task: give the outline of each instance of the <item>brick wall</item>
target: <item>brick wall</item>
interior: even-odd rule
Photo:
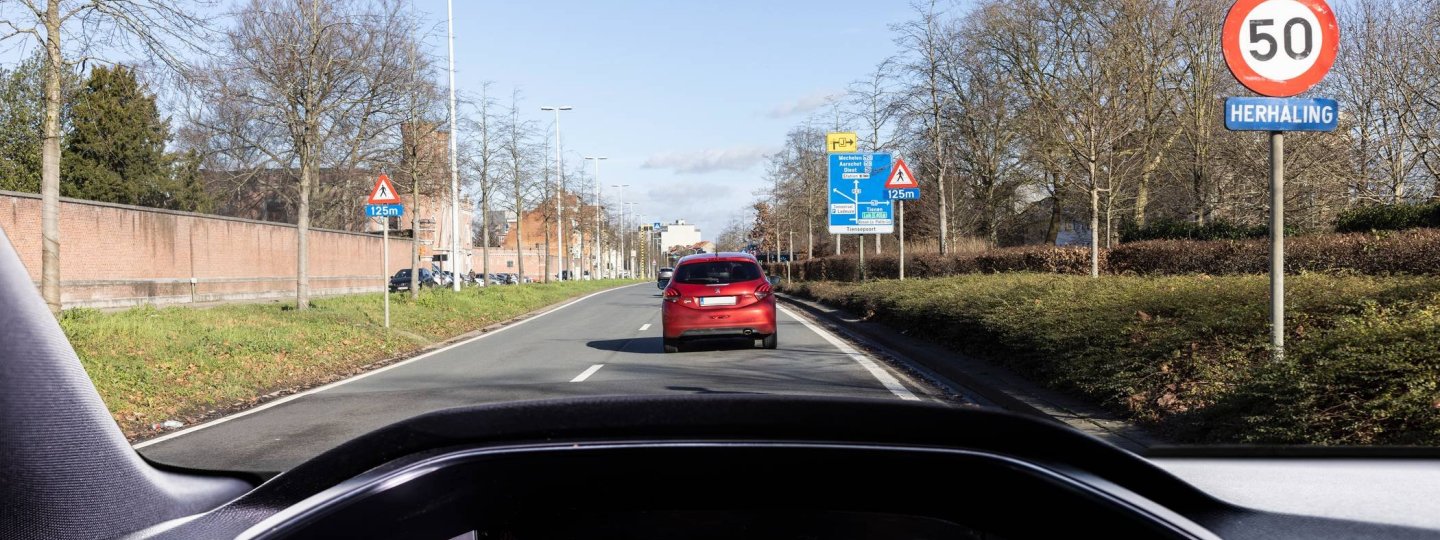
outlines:
[[[65,307],[114,307],[148,303],[165,304],[229,300],[294,297],[297,229],[289,225],[70,199],[61,199],[61,270],[62,302]],[[313,296],[378,291],[384,286],[381,238],[365,234],[311,229],[309,240],[310,285]],[[41,264],[40,202],[39,195],[0,191],[0,227],[18,252],[33,281],[39,283]],[[390,240],[390,273],[409,265],[410,244],[408,239]]]

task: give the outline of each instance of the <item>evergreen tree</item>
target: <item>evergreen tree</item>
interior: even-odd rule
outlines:
[[[163,206],[170,197],[172,177],[165,148],[169,138],[169,121],[160,116],[154,95],[146,92],[133,70],[124,66],[109,67],[96,66],[72,101],[69,130],[65,137],[62,158],[61,189],[65,196],[116,203],[153,206]]]
[[[194,212],[208,213],[213,210],[214,202],[205,189],[201,167],[203,158],[196,150],[192,149],[182,152],[169,155],[171,174],[163,201],[150,206]]]

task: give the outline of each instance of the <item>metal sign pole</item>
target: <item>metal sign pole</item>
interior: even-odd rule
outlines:
[[[865,235],[857,235],[858,240],[859,260],[859,281],[865,281],[866,275],[864,258],[865,252]]]
[[[1273,131],[1270,138],[1271,152],[1270,190],[1271,194],[1271,266],[1270,270],[1271,320],[1272,330],[1271,334],[1272,356],[1275,361],[1283,361],[1285,334],[1284,309],[1285,305],[1284,290],[1284,131]]]
[[[384,324],[386,328],[390,328],[389,284],[390,276],[388,272],[388,240],[389,218],[380,218],[382,226],[382,259],[383,276],[384,280],[382,293],[384,296]]]
[[[905,200],[900,200],[898,211],[899,233],[898,237],[899,243],[898,253],[899,255],[899,280],[905,280],[905,262],[906,261],[905,250],[904,216]]]

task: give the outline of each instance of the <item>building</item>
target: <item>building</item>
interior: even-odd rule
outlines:
[[[562,253],[556,241],[555,232],[551,219],[554,214],[555,202],[553,197],[539,202],[517,221],[513,212],[505,212],[506,221],[497,240],[493,240],[490,252],[492,272],[517,272],[519,258],[523,258],[524,274],[536,280],[545,278],[545,263],[549,263],[549,274],[553,279],[560,270],[560,260]],[[597,259],[594,255],[595,207],[584,203],[576,194],[566,193],[564,199],[567,226],[565,227],[566,247],[569,257],[566,268],[579,275],[592,271]]]
[[[660,245],[662,250],[668,251],[677,246],[689,248],[699,244],[702,240],[702,232],[695,225],[686,223],[682,218],[670,224],[663,224],[660,230]]]

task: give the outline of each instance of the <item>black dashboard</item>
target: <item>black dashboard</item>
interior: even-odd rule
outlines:
[[[1141,458],[1052,422],[995,411],[890,401],[757,396],[710,396],[677,398],[594,398],[481,406],[431,413],[366,435],[273,478],[238,499],[205,514],[152,527],[134,536],[153,538],[495,538],[519,540],[537,538],[916,538],[1431,538],[1433,530],[1249,510],[1218,500]]]

